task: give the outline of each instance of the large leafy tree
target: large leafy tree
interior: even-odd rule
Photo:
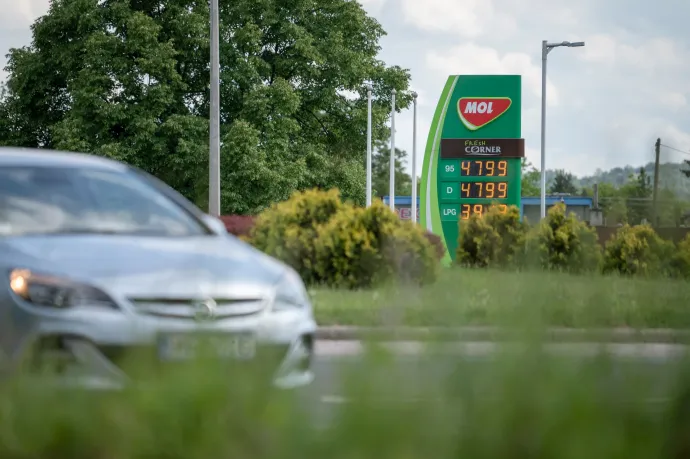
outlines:
[[[208,172],[209,49],[208,2],[196,0],[53,0],[49,12],[34,23],[32,45],[9,51],[7,90],[0,101],[0,144],[84,151],[123,160],[153,173],[202,206],[207,204]],[[221,3],[220,15],[222,212],[227,213],[255,213],[276,200],[285,199],[294,189],[339,187],[345,197],[363,202],[366,111],[363,83],[371,80],[374,89],[373,138],[386,139],[391,89],[399,91],[395,102],[400,110],[409,106],[409,72],[398,67],[388,67],[378,59],[379,39],[385,34],[380,24],[366,14],[359,3],[348,0],[236,0]]]

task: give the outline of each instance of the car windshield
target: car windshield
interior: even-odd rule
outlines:
[[[4,167],[0,169],[0,235],[99,233],[97,234],[134,234],[177,237],[208,234],[201,223],[168,197],[136,174],[130,172],[82,168]]]

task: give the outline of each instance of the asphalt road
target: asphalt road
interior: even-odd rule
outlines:
[[[380,346],[386,350],[380,355],[366,352],[363,344],[356,341],[317,341],[314,365],[315,380],[309,387],[302,390],[307,404],[324,422],[341,406],[359,403],[358,397],[350,395],[356,385],[365,386],[374,394],[374,400],[418,401],[427,398],[432,402],[430,388],[444,386],[451,378],[481,385],[489,372],[496,372],[496,361],[500,356],[505,361],[521,362],[525,355],[523,346],[508,343],[504,344],[477,342],[432,345],[416,342],[385,343]],[[585,362],[595,362],[598,355],[608,355],[610,359],[601,375],[601,385],[610,391],[619,392],[631,383],[644,388],[645,401],[652,406],[669,402],[680,369],[685,363],[690,347],[670,344],[630,344],[552,343],[544,345],[545,355],[555,357],[554,362],[579,365]],[[492,389],[487,384],[482,394],[492,398]]]

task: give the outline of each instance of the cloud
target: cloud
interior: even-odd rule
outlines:
[[[412,24],[422,30],[446,32],[469,38],[477,37],[483,33],[486,21],[495,15],[492,0],[401,0],[402,9],[406,22]]]
[[[674,110],[680,109],[687,106],[688,104],[686,96],[684,94],[677,92],[667,92],[662,93],[659,97],[659,103],[668,108]]]
[[[363,7],[367,11],[371,14],[375,15],[380,12],[385,5],[387,0],[357,0]]]
[[[635,69],[639,71],[660,71],[680,68],[686,65],[689,56],[687,51],[674,41],[666,37],[656,37],[642,41],[626,33],[621,33],[617,36],[609,34],[598,34],[588,37],[584,52],[578,54],[579,58],[586,61],[606,65],[610,67]]]
[[[525,156],[530,163],[531,163],[534,168],[540,169],[540,149],[530,147],[526,146],[525,149]]]
[[[49,4],[49,0],[22,0],[16,1],[2,0],[0,4],[2,8],[2,15],[0,18],[0,25],[3,29],[8,28],[17,29],[27,27],[36,20],[35,19],[44,14],[48,11]]]
[[[471,43],[465,45],[461,45],[442,52],[437,50],[430,51],[426,58],[427,65],[431,70],[440,72],[444,74],[522,74],[523,82],[523,94],[527,92],[537,100],[541,99],[541,69],[539,65],[534,64],[528,54],[512,52],[501,54],[494,48],[479,46]],[[547,106],[557,106],[559,102],[559,94],[557,89],[547,78]]]
[[[430,104],[436,105],[437,101],[429,98],[427,91],[421,88],[412,87],[411,90],[417,92],[417,101],[418,107],[427,106]]]

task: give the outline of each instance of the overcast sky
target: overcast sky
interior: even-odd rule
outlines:
[[[386,62],[411,69],[413,89],[419,93],[418,120],[418,151],[420,161],[434,108],[447,76],[451,74],[521,74],[523,78],[523,136],[526,140],[529,161],[539,165],[540,107],[540,41],[586,41],[585,48],[557,48],[549,54],[547,106],[547,168],[565,168],[579,175],[594,173],[597,168],[643,164],[654,159],[653,145],[658,136],[667,145],[690,152],[690,32],[687,21],[690,16],[690,1],[682,0],[492,0],[360,0],[370,14],[379,20],[388,34],[382,41],[382,57]],[[47,10],[48,0],[0,0],[0,51],[3,55],[0,64],[4,68],[6,50],[30,43],[30,24]],[[412,152],[412,110],[396,116],[397,146]],[[663,148],[662,161],[678,161],[689,156]]]

